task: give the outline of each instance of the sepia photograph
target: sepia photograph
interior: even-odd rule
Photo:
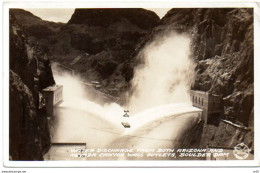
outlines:
[[[254,65],[255,51],[254,38],[254,7],[181,7],[170,6],[163,8],[135,8],[127,7],[121,8],[41,8],[8,8],[8,53],[9,57],[8,90],[9,105],[7,119],[8,132],[7,143],[8,163],[15,166],[16,161],[39,161],[43,163],[54,161],[70,161],[88,163],[88,161],[127,161],[169,161],[173,163],[177,161],[202,161],[206,164],[227,161],[255,161],[259,164],[256,157],[255,125],[254,96]]]

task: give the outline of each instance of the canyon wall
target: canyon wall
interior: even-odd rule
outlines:
[[[44,155],[48,150],[50,146],[50,136],[45,107],[41,103],[41,93],[42,89],[51,85],[55,84],[50,65],[50,62],[46,55],[39,45],[28,33],[24,32],[24,28],[18,24],[11,10],[10,11],[10,30],[9,28],[10,36],[10,45],[9,49],[10,55],[10,61],[9,80],[10,84],[9,91],[9,134],[9,141],[10,145],[9,152],[10,160],[42,160]]]

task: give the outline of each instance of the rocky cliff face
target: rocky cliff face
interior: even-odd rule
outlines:
[[[143,9],[76,9],[69,22],[65,26],[60,27],[60,31],[53,35],[49,35],[41,38],[40,44],[46,48],[47,55],[54,61],[73,69],[78,74],[86,81],[91,81],[93,80],[102,81],[102,85],[103,91],[111,94],[117,95],[128,87],[128,83],[133,74],[133,64],[131,63],[135,47],[139,40],[139,39],[148,34],[154,26],[158,25],[159,21],[159,17],[154,12]],[[27,28],[31,25],[28,21],[28,16],[20,16],[21,11],[15,11],[15,15],[19,16],[20,21],[24,21],[22,25]],[[42,21],[41,26],[48,21]],[[34,27],[38,27],[37,23]],[[49,31],[53,29],[49,27]],[[47,26],[52,26],[49,24]]]
[[[254,87],[253,60],[253,9],[236,9],[229,8],[225,9],[171,9],[162,20],[159,26],[155,30],[156,32],[172,30],[189,33],[193,40],[192,42],[193,56],[197,64],[195,81],[192,89],[205,91],[219,95],[223,98],[223,113],[222,118],[227,119],[237,124],[243,125],[248,127],[253,128]],[[210,145],[232,147],[240,142],[244,142],[252,148],[253,146],[253,131],[244,131],[227,125],[220,122],[219,126],[209,125],[203,130],[203,146]]]
[[[10,10],[10,74],[10,89],[9,93],[10,99],[10,103],[9,111],[10,109],[9,130],[10,134],[9,138],[10,146],[9,154],[11,160],[43,160],[43,155],[48,149],[50,145],[50,139],[46,113],[43,107],[41,107],[40,98],[42,89],[48,86],[55,84],[50,66],[50,62],[37,42],[30,38],[30,37],[16,21],[12,10]]]
[[[30,35],[35,37],[38,39],[42,40],[42,41],[54,35],[58,32],[60,31],[61,27],[65,25],[64,23],[57,23],[43,20],[40,18],[34,15],[30,12],[20,9],[10,9],[17,20],[16,22],[19,23],[20,26],[22,26],[24,31],[28,33],[30,33]]]
[[[143,9],[76,9],[69,22],[63,29],[61,35],[68,36],[67,47],[71,47],[75,50],[70,52],[78,52],[74,54],[70,54],[70,56],[64,61],[66,65],[74,69],[84,77],[87,81],[94,80],[101,81],[103,91],[112,95],[117,96],[127,89],[129,80],[131,79],[133,74],[132,71],[133,67],[131,63],[135,47],[139,40],[139,39],[148,34],[152,29],[155,26],[159,23],[159,17],[153,12]],[[76,56],[82,56],[75,64],[71,63]]]
[[[133,25],[137,26],[141,29],[149,30],[157,25],[159,21],[159,17],[153,12],[144,9],[124,8],[120,8],[118,9],[76,9],[74,13],[68,23],[69,24],[84,24],[89,26],[93,26],[110,27],[108,26],[113,25],[116,23],[126,20]],[[131,31],[130,30],[130,28],[121,28],[127,30]]]

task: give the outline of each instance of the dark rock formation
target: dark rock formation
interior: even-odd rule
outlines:
[[[30,12],[20,9],[11,9],[10,12],[11,10],[13,14],[20,26],[22,26],[24,31],[37,38],[38,39],[46,39],[46,37],[50,37],[59,32],[61,27],[65,25],[66,24],[61,23],[57,23],[43,20],[40,18],[34,15]]]
[[[131,63],[135,47],[139,40],[150,32],[154,26],[158,25],[159,21],[159,17],[153,12],[143,9],[76,9],[69,22],[63,29],[62,34],[69,38],[70,42],[66,47],[72,47],[79,52],[78,54],[83,56],[71,67],[80,73],[86,80],[97,80],[102,81],[103,92],[118,96],[120,93],[128,87],[128,83],[133,75],[133,67]],[[63,58],[63,62],[69,66],[73,58],[77,58],[73,55],[68,58]],[[68,51],[70,53],[76,51]]]
[[[74,13],[68,23],[69,24],[85,24],[90,26],[94,26],[109,27],[109,26],[119,22],[122,22],[123,20],[127,20],[134,25],[135,25],[140,28],[146,30],[148,30],[156,26],[159,20],[159,17],[154,13],[150,11],[142,9],[126,8],[120,8],[116,9],[76,9]]]
[[[69,22],[65,25],[60,27],[60,31],[55,34],[48,34],[44,37],[40,37],[40,42],[41,47],[45,47],[47,51],[45,51],[52,60],[75,70],[84,80],[89,81],[93,80],[102,81],[102,91],[108,93],[117,95],[128,87],[128,81],[133,77],[133,65],[132,60],[136,45],[139,42],[140,38],[150,33],[153,27],[158,25],[159,21],[159,17],[153,12],[148,10],[130,8],[132,9],[76,9]],[[50,30],[54,32],[54,26],[50,23],[46,24],[47,21],[43,21],[32,26],[31,22],[28,23],[29,19],[39,21],[32,14],[29,18],[29,12],[22,10],[17,10],[15,11],[21,22],[29,24],[22,24],[28,31],[32,35],[39,38],[34,32],[38,32],[38,28],[44,25],[49,28],[43,32]],[[78,57],[80,57],[75,63],[71,63]],[[31,31],[30,27],[35,27]]]
[[[48,149],[50,145],[50,139],[46,113],[44,109],[39,102],[42,89],[48,86],[55,84],[50,66],[50,62],[37,42],[30,38],[28,34],[22,30],[21,26],[17,23],[12,10],[10,10],[10,84],[10,113],[9,130],[10,134],[9,138],[10,146],[9,154],[11,160],[42,160],[44,154]]]

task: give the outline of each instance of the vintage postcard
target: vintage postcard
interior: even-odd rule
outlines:
[[[154,2],[149,3],[113,2],[90,2],[74,3],[58,2],[54,3],[29,1],[23,3],[5,2],[3,14],[4,18],[4,71],[5,75],[4,90],[4,141],[3,164],[7,167],[129,167],[220,166],[259,166],[259,129],[257,125],[259,121],[257,102],[255,91],[257,80],[257,58],[259,43],[259,4],[252,1],[247,3],[231,2],[208,3]]]

